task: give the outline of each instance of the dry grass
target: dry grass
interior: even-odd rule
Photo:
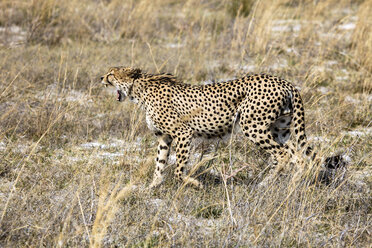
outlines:
[[[372,129],[372,74],[371,1],[326,0],[322,1],[252,1],[248,0],[220,1],[172,0],[112,1],[74,0],[70,1],[42,0],[34,1],[0,1],[0,247],[66,246],[195,247],[245,246],[320,247],[367,247],[371,245],[372,221],[371,175]],[[238,135],[231,143],[220,146],[217,152],[212,151],[198,163],[202,145],[196,147],[192,161],[200,166],[196,172],[207,188],[199,191],[176,182],[172,176],[172,165],[167,171],[167,182],[151,192],[145,189],[151,180],[156,152],[154,138],[145,126],[143,113],[132,103],[117,104],[113,93],[99,86],[99,77],[112,65],[127,65],[138,66],[151,72],[164,71],[176,74],[186,81],[195,84],[201,81],[230,79],[246,73],[268,72],[286,78],[299,87],[304,98],[309,136],[324,157],[342,151],[351,159],[346,174],[337,173],[330,185],[312,183],[322,169],[319,165],[305,164],[304,171],[293,177],[294,172],[286,172],[264,188],[257,186],[267,174],[267,157]]]

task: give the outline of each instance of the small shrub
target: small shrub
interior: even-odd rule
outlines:
[[[228,8],[227,9],[229,14],[233,17],[241,16],[246,17],[249,15],[253,7],[254,3],[254,1],[252,0],[233,0],[228,4]]]

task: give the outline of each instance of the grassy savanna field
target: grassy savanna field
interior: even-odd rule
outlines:
[[[317,1],[282,0],[272,1],[235,0],[231,1],[127,0],[73,0],[69,1],[45,0],[2,0],[0,6],[0,247],[88,247],[279,247],[370,247],[372,240],[372,35],[372,1],[331,0]],[[300,90],[305,104],[307,135],[322,157],[343,153],[349,162],[346,170],[334,171],[329,184],[317,183],[322,166],[306,161],[298,180],[293,180],[294,171],[286,171],[262,188],[258,184],[269,174],[267,157],[238,133],[226,143],[219,143],[219,149],[215,151],[218,141],[207,144],[195,144],[190,164],[196,164],[195,173],[205,186],[202,191],[183,185],[172,177],[176,157],[172,151],[165,181],[158,189],[146,190],[152,178],[156,153],[156,139],[147,129],[143,112],[133,102],[116,102],[115,91],[101,87],[99,78],[111,67],[118,65],[138,67],[151,73],[170,72],[188,83],[195,84],[232,79],[248,73],[267,73],[279,76],[291,82]]]

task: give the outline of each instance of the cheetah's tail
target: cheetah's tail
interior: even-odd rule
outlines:
[[[306,156],[309,156],[313,161],[317,155],[312,146],[308,143],[307,138],[305,132],[305,114],[302,100],[298,90],[293,87],[292,93],[293,97],[292,100],[293,110],[293,114],[294,132],[296,136],[297,146],[297,150],[302,149],[305,151]],[[342,154],[338,154],[330,157],[326,157],[323,162],[323,164],[326,170],[330,170],[346,168],[348,162]]]
[[[297,89],[293,88],[292,92],[293,98],[292,97],[293,115],[293,120],[294,132],[296,139],[297,150],[302,149],[304,149],[307,156],[309,156],[313,150],[311,146],[307,146],[307,139],[305,131],[305,113],[303,103],[299,92]]]

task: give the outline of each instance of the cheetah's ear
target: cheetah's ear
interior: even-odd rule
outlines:
[[[129,78],[130,77],[134,79],[137,79],[141,77],[142,72],[141,69],[137,68],[134,69],[133,68],[129,74]]]

